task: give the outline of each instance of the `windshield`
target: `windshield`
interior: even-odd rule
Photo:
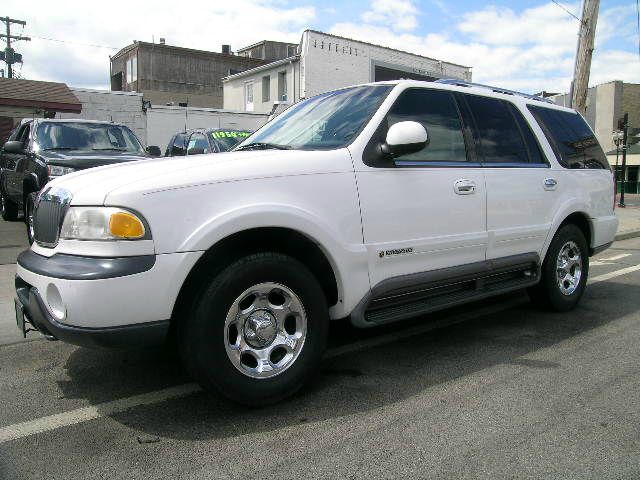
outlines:
[[[291,107],[261,129],[240,145],[237,149],[249,149],[253,143],[265,147],[311,150],[325,150],[345,147],[353,140],[376,111],[393,86],[389,85],[374,85],[348,88],[319,95],[303,101]]]
[[[209,132],[209,134],[212,140],[218,147],[220,152],[225,152],[231,149],[251,135],[252,132],[235,130],[217,130]]]
[[[36,133],[36,150],[69,150],[92,151],[117,151],[141,155],[145,154],[143,148],[135,135],[126,127],[118,125],[94,123],[70,122],[43,122],[38,125]]]

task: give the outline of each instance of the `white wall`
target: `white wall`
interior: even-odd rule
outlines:
[[[114,92],[106,90],[96,90],[76,88],[69,88],[82,104],[82,110],[80,114],[66,113],[57,113],[55,118],[74,118],[105,121],[123,124],[129,127],[144,144],[147,136],[147,120],[142,108],[143,94],[134,92]]]
[[[267,122],[267,114],[236,112],[223,110],[191,107],[159,106],[154,105],[147,110],[147,132],[146,139],[147,145],[157,145],[164,152],[168,143],[173,135],[178,132],[194,128],[218,128],[243,129],[254,131]]]
[[[309,97],[327,91],[346,86],[374,81],[373,68],[374,64],[438,78],[455,78],[471,82],[471,69],[445,62],[387,48],[313,31],[304,31],[302,41],[301,75],[303,91],[300,96]]]

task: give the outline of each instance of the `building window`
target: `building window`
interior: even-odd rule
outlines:
[[[135,56],[130,57],[126,62],[126,81],[127,85],[131,85],[133,83],[137,81],[137,56],[133,55]]]
[[[288,101],[287,82],[286,71],[278,72],[278,100],[284,101]]]
[[[244,87],[245,99],[245,110],[248,111],[253,111],[254,107],[253,88],[253,82],[247,82]]]
[[[262,79],[262,102],[269,102],[270,100],[270,76],[263,76]]]
[[[296,49],[297,47],[293,45],[289,45],[288,47],[287,45],[287,56],[290,57],[295,55],[296,53]]]

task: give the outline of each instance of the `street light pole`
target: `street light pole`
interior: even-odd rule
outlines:
[[[627,151],[628,131],[628,113],[625,112],[623,122],[623,134],[622,157],[622,185],[620,199],[618,206],[625,209],[624,197],[625,189],[626,167],[626,155]]]

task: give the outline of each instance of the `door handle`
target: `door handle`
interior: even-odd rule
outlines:
[[[454,182],[454,192],[459,195],[465,195],[474,194],[476,190],[476,183],[470,180],[462,178],[464,179],[459,179]]]
[[[547,190],[555,190],[557,185],[557,181],[553,178],[546,178],[544,181],[544,189]]]

